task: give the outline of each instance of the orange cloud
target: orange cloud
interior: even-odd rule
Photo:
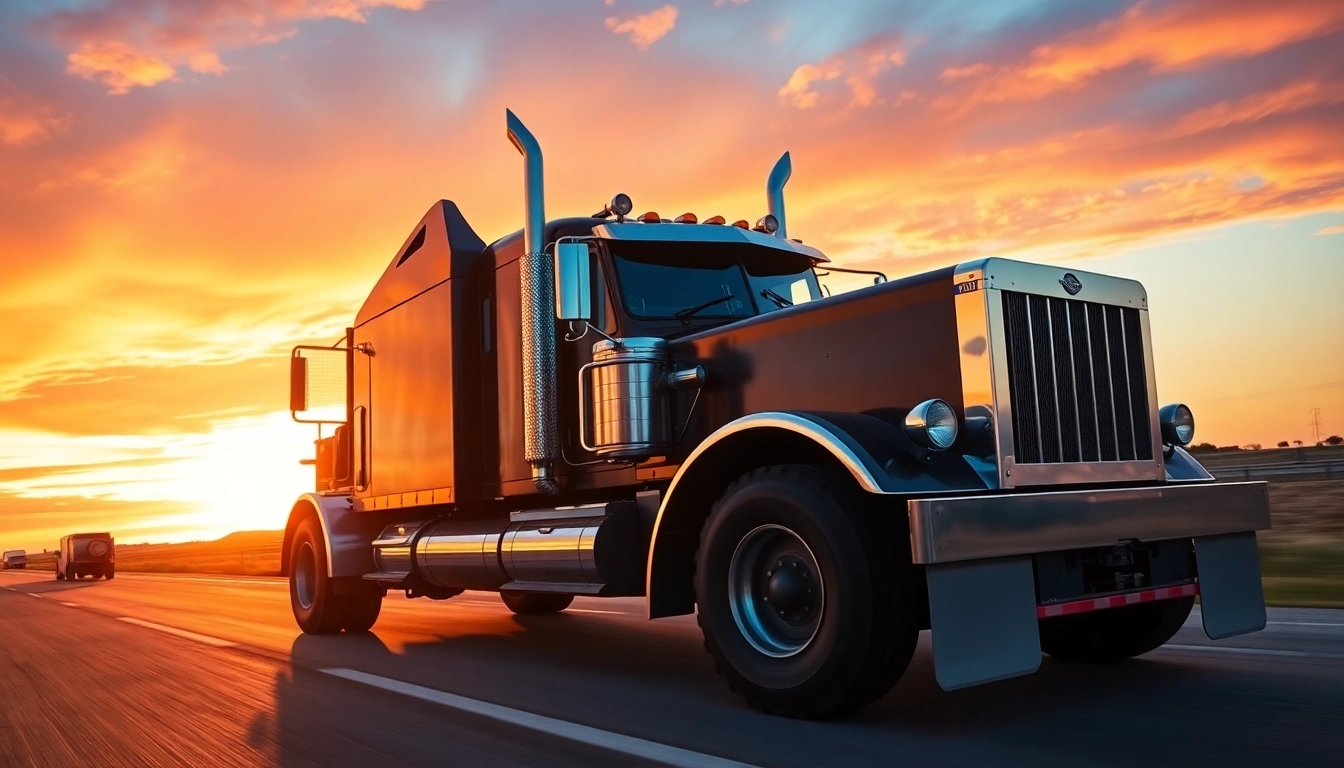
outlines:
[[[158,57],[141,53],[121,41],[108,41],[97,43],[85,43],[76,51],[68,54],[66,72],[85,78],[102,82],[110,87],[109,94],[124,95],[133,87],[149,87],[162,82],[174,80],[176,71],[173,65]]]
[[[645,51],[665,36],[675,27],[679,12],[677,7],[669,4],[648,13],[634,16],[623,20],[614,16],[605,18],[605,26],[616,35],[629,34],[633,44],[641,51]]]
[[[1303,0],[1256,2],[1192,2],[1157,5],[1147,1],[1135,3],[1121,15],[1064,36],[1060,41],[1036,46],[1026,62],[996,67],[984,62],[968,66],[945,68],[942,81],[975,80],[975,89],[968,94],[948,95],[936,105],[944,110],[964,109],[977,103],[1035,100],[1063,90],[1074,90],[1101,73],[1140,63],[1156,73],[1201,67],[1216,61],[1249,57],[1302,40],[1323,37],[1344,28],[1344,4]]]
[[[817,86],[844,77],[850,92],[849,106],[868,107],[880,101],[875,83],[878,76],[890,69],[905,64],[906,54],[897,47],[897,38],[888,35],[872,39],[856,47],[826,58],[816,63],[806,63],[796,68],[785,85],[779,89],[778,96],[783,103],[804,110],[815,108],[823,102],[823,89]]]
[[[184,66],[197,73],[220,75],[229,70],[220,59],[219,50],[273,44],[298,33],[289,25],[300,20],[341,19],[355,23],[366,23],[368,10],[383,7],[420,11],[429,0],[206,0],[200,3],[182,3],[169,0],[111,0],[105,5],[85,9],[56,12],[40,26],[48,29],[59,44],[69,48],[67,73],[108,84],[111,94],[123,95],[135,87],[150,87],[177,79],[178,67]]]

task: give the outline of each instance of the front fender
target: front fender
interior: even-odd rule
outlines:
[[[857,413],[779,411],[751,414],[724,425],[698,445],[680,466],[663,498],[654,526],[646,575],[646,591],[650,618],[687,614],[694,610],[694,564],[700,532],[714,502],[728,485],[745,473],[763,466],[804,463],[828,465],[847,473],[861,489],[874,494],[897,497],[971,492],[987,489],[985,482],[955,450],[921,459],[902,430],[877,416]]]
[[[282,553],[282,574],[288,576],[290,571],[290,552],[293,538],[300,521],[307,515],[314,515],[321,525],[326,551],[328,576],[335,578],[352,576],[360,577],[375,570],[372,543],[384,526],[383,515],[356,511],[353,498],[346,495],[331,495],[308,493],[300,497],[293,506],[285,531]]]

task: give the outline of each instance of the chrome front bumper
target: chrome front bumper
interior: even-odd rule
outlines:
[[[1151,541],[1251,532],[1271,528],[1266,482],[1243,482],[1116,489],[967,496],[912,500],[907,502],[913,562],[929,565],[1112,545],[1130,540]]]

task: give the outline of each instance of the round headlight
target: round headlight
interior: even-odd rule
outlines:
[[[773,235],[778,229],[778,219],[772,214],[767,214],[760,218],[753,229],[756,231]]]
[[[633,210],[633,205],[631,197],[624,193],[619,193],[612,198],[608,206],[609,210],[621,216],[627,215]]]
[[[1190,409],[1183,404],[1170,404],[1160,408],[1159,417],[1163,441],[1169,445],[1186,446],[1193,440],[1195,427],[1194,417]]]
[[[916,444],[931,450],[945,450],[955,442],[958,434],[958,424],[955,412],[945,401],[933,399],[921,403],[911,410],[905,419],[905,431]]]

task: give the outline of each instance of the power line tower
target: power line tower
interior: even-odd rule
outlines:
[[[1309,426],[1312,430],[1313,439],[1313,444],[1317,444],[1321,443],[1322,439],[1323,426],[1320,419],[1320,407],[1313,407],[1311,410],[1311,421]]]

